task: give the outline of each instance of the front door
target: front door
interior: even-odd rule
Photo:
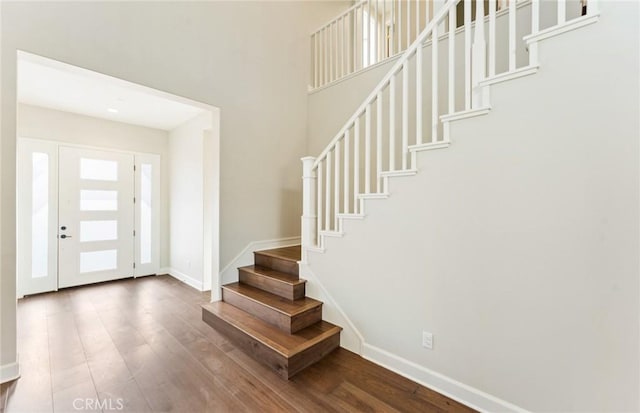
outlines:
[[[59,209],[58,232],[58,283],[60,288],[130,277],[134,275],[134,156],[131,154],[66,147],[59,147]]]

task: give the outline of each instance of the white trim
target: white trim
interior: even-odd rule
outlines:
[[[397,177],[412,176],[417,174],[418,170],[416,169],[408,169],[406,170],[405,170],[384,171],[380,173],[380,176],[385,178],[392,177]]]
[[[19,357],[17,354],[17,359],[15,362],[3,365],[0,366],[0,385],[10,381],[18,379],[20,376]]]
[[[434,143],[429,143],[417,145],[412,145],[408,147],[409,151],[411,152],[415,152],[431,150],[440,149],[444,149],[449,147],[451,143],[449,142],[438,142]]]
[[[386,199],[389,197],[389,193],[360,193],[362,194],[358,194],[358,198],[362,200],[369,199]]]
[[[523,40],[529,45],[570,31],[595,23],[599,21],[600,13],[596,14],[583,16],[570,20],[563,24],[554,26],[534,34],[523,37]]]
[[[527,410],[475,388],[455,380],[447,376],[405,359],[367,343],[363,343],[362,357],[433,390],[481,412],[527,412]]]
[[[348,219],[357,220],[361,220],[365,218],[367,216],[363,214],[355,214],[347,213],[343,213],[341,214],[337,214],[338,219],[345,220],[350,220]]]
[[[220,286],[228,283],[237,282],[239,276],[236,268],[254,264],[253,252],[255,251],[297,245],[301,243],[301,237],[297,236],[298,237],[293,237],[256,241],[251,242],[235,257],[220,271],[219,276]]]
[[[443,123],[460,120],[469,118],[488,114],[492,107],[482,107],[482,108],[466,110],[452,113],[450,114],[440,116],[440,119]],[[411,150],[414,147],[410,147]]]
[[[331,237],[340,238],[344,236],[343,232],[339,231],[332,231],[326,230],[328,231],[320,231],[320,236],[325,237]]]
[[[493,77],[489,77],[478,83],[482,87],[511,80],[526,76],[535,74],[539,69],[539,65],[529,65],[509,72],[505,72],[494,76]]]
[[[155,275],[170,275],[171,267],[163,267],[159,268],[158,273]]]
[[[174,268],[169,268],[168,275],[169,275],[199,291],[204,291],[202,282],[195,279],[190,276],[179,271]]]

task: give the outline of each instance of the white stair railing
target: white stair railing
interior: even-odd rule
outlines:
[[[565,0],[557,0],[556,20],[548,27],[540,29],[540,0],[515,1],[489,0],[486,14],[483,0],[449,0],[436,14],[344,125],[318,157],[303,157],[303,205],[302,228],[303,262],[309,249],[323,249],[325,237],[342,235],[342,221],[346,219],[362,219],[364,200],[386,198],[388,177],[416,174],[416,152],[449,147],[449,122],[489,112],[489,86],[493,83],[535,73],[538,63],[537,40],[583,26],[598,15],[597,0],[589,0],[586,16],[575,15],[571,20],[567,20]],[[531,10],[531,33],[518,41],[516,34],[516,10],[527,5]],[[507,27],[506,51],[497,49],[496,23],[499,16]],[[344,16],[371,4],[372,0],[356,3]],[[528,57],[518,68],[518,53],[525,53],[525,46],[528,50]],[[431,63],[430,70],[425,70],[423,59]],[[424,51],[430,44],[430,56],[423,56]],[[463,40],[456,46],[456,33]],[[475,19],[470,15],[475,1]],[[462,10],[464,18],[458,19],[458,10]],[[485,24],[471,24],[472,19]],[[464,22],[463,27],[457,27],[460,20]],[[462,43],[462,52],[455,52]],[[488,40],[484,35],[488,25]],[[497,73],[499,65],[505,70]]]
[[[434,9],[440,6],[443,0],[358,0],[353,6],[312,32],[310,38],[312,51],[311,56],[312,77],[311,82],[312,88],[318,88],[350,74],[401,53],[413,42],[430,21]]]

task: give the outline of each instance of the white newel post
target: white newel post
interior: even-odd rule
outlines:
[[[474,39],[472,50],[472,108],[477,109],[488,106],[489,102],[489,95],[488,97],[489,87],[482,87],[478,84],[486,78],[486,46],[484,22],[484,0],[476,1],[476,13]]]
[[[315,161],[316,157],[305,157],[301,159],[303,166],[303,213],[301,221],[302,262],[307,263],[307,248],[314,246],[317,235],[316,214],[316,203],[315,199],[316,195],[316,175],[312,168]]]

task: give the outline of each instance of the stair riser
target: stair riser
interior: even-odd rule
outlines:
[[[253,358],[259,361],[277,372],[282,378],[287,379],[290,377],[288,366],[289,362],[284,356],[266,346],[262,343],[213,314],[203,308],[202,317],[203,321],[228,338],[246,353]],[[300,371],[299,368],[296,372]]]
[[[284,356],[253,337],[212,313],[203,308],[202,317],[203,321],[225,336],[232,342],[250,356],[272,369],[284,379],[289,379],[307,367],[315,363],[323,358],[340,345],[340,332],[338,331],[312,346],[288,359]]]
[[[296,355],[289,360],[287,374],[289,379],[302,370],[320,360],[340,346],[340,334],[338,333],[333,335],[329,338],[306,350]]]
[[[247,284],[260,289],[290,300],[295,300],[305,296],[305,284],[293,285],[287,284],[266,276],[239,269],[239,281],[242,283]]]
[[[290,275],[292,280],[299,280],[299,266],[297,262],[260,254],[259,252],[254,252],[254,261],[255,265],[273,269]]]
[[[249,313],[260,319],[277,327],[284,332],[291,334],[322,320],[322,306],[320,305],[309,310],[291,317],[255,301],[227,289],[223,288],[223,301],[228,303]]]

